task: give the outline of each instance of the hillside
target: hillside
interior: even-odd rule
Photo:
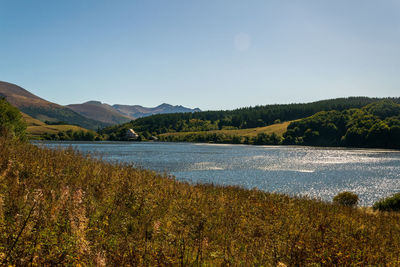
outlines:
[[[246,129],[222,130],[217,130],[207,131],[208,133],[212,133],[230,135],[234,135],[246,137],[254,137],[261,133],[265,133],[270,134],[274,133],[278,135],[278,136],[282,136],[286,131],[288,125],[293,121],[289,121],[289,122],[278,123],[264,127],[250,128]],[[203,133],[200,131],[198,132],[182,132],[168,133],[162,134],[159,136],[183,136],[189,134]]]
[[[261,106],[245,108],[229,111],[208,111],[188,113],[164,114],[159,114],[137,119],[131,122],[106,128],[102,132],[106,134],[118,134],[122,130],[132,128],[138,132],[154,135],[158,135],[166,133],[183,132],[213,131],[227,129],[249,129],[269,126],[275,123],[296,120],[311,116],[317,112],[335,110],[341,111],[351,108],[360,108],[368,104],[381,100],[377,98],[357,97],[350,97],[319,101],[310,103],[300,104],[272,105]],[[390,98],[393,102],[400,103],[400,98]]]
[[[400,106],[398,98],[389,98],[370,103],[359,108],[340,109],[346,105],[341,105],[339,110],[325,110],[317,112],[311,116],[281,123],[279,119],[285,117],[286,112],[294,108],[287,106],[276,115],[275,123],[264,127],[246,128],[239,128],[232,126],[222,126],[219,120],[214,121],[198,119],[191,119],[185,120],[185,116],[191,114],[182,114],[156,115],[103,129],[102,133],[109,136],[111,140],[124,140],[126,130],[132,128],[139,133],[140,140],[151,138],[153,135],[157,135],[160,141],[229,143],[240,144],[275,145],[281,144],[292,145],[335,146],[379,148],[400,148]],[[358,98],[344,100],[350,106],[360,103]],[[330,104],[324,107],[332,107],[335,100],[324,102]],[[200,112],[200,115],[205,113],[209,116],[210,112]],[[368,103],[370,99],[361,98]],[[163,124],[164,128],[156,128]],[[252,118],[242,116],[248,120]],[[227,114],[221,111],[220,115]],[[343,103],[343,98],[338,101]],[[176,122],[177,117],[181,119]]]
[[[229,127],[240,129],[263,127],[273,124],[277,121],[288,121],[295,120],[307,117],[321,111],[337,110],[340,111],[352,108],[359,108],[382,99],[377,98],[358,97],[343,98],[333,99],[301,104],[293,104],[271,105],[251,107],[227,111],[209,111],[189,113],[161,114],[138,119],[126,125],[140,132],[148,132],[154,134],[159,134],[171,132],[180,132],[201,131],[220,130]],[[393,102],[400,103],[400,98],[390,98]]]
[[[234,143],[241,144],[239,143],[252,144],[279,144],[283,135],[286,131],[288,126],[292,121],[287,122],[279,123],[270,125],[265,127],[261,127],[245,129],[238,129],[228,130],[230,129],[220,130],[203,131],[193,132],[183,132],[167,133],[159,135],[158,137],[160,141],[189,142],[205,142],[228,143]]]
[[[158,114],[185,113],[190,112],[200,112],[201,110],[197,108],[193,109],[184,107],[180,105],[178,105],[174,106],[169,104],[164,103],[154,108],[145,107],[138,105],[122,105],[116,104],[112,106],[113,108],[117,110],[121,113],[129,117],[135,118],[139,118],[153,115]]]
[[[82,127],[95,130],[111,124],[109,124],[90,119],[83,116],[66,107],[47,101],[14,84],[0,81],[0,96],[5,97],[8,102],[23,112],[38,120],[44,121],[57,122],[61,121],[69,124],[82,126]]]
[[[109,124],[118,124],[127,122],[132,120],[135,118],[123,114],[109,105],[98,101],[89,101],[82,104],[75,104],[67,105],[67,107],[80,114],[85,117],[99,121]]]
[[[338,111],[334,110],[326,112],[319,112],[310,117],[299,120],[290,124],[287,131],[284,135],[284,144],[324,146],[370,147],[371,148],[400,148],[400,105],[390,100],[383,100],[366,105],[359,109],[349,109],[342,111]]]
[[[84,128],[78,126],[72,125],[48,125],[45,123],[39,120],[35,119],[28,115],[24,113],[22,113],[23,118],[25,121],[27,125],[26,131],[29,138],[32,139],[40,139],[45,135],[57,134],[61,132],[65,132],[64,133],[69,131],[74,132],[84,132],[84,133],[88,132],[88,130]]]

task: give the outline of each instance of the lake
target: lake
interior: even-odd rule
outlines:
[[[142,142],[35,142],[35,144],[44,145],[54,148],[71,146],[85,153],[94,153],[109,161],[129,162],[141,167],[174,175],[177,179],[194,183],[211,183],[225,185],[237,185],[247,188],[257,188],[265,191],[284,193],[291,195],[304,195],[325,200],[332,200],[333,196],[342,191],[352,191],[359,195],[361,201],[360,205],[369,206],[379,199],[400,191],[400,151],[365,149],[322,148],[308,147],[232,145],[181,143]]]

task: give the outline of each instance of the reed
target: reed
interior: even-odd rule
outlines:
[[[0,138],[0,264],[25,265],[97,265],[101,266],[142,265],[191,265],[200,266],[217,265],[312,266],[333,265],[400,265],[400,222],[398,213],[380,213],[304,198],[299,198],[230,186],[219,186],[207,184],[192,185],[177,181],[173,177],[134,167],[128,164],[108,163],[89,156],[84,156],[72,149],[53,150],[7,139]]]

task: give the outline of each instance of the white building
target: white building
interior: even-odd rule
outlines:
[[[139,135],[132,129],[128,129],[126,133],[126,138],[128,139],[132,139],[134,140],[138,139]]]

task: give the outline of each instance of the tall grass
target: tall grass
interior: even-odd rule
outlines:
[[[125,164],[110,164],[81,154],[71,149],[60,151],[37,147],[0,138],[0,264],[33,265],[77,264],[106,266],[115,265],[182,265],[286,265],[291,266],[320,265],[387,265],[398,266],[400,262],[400,219],[397,214],[375,213],[313,200],[238,188],[209,185],[192,185],[176,181],[171,177],[146,170],[137,169]]]

